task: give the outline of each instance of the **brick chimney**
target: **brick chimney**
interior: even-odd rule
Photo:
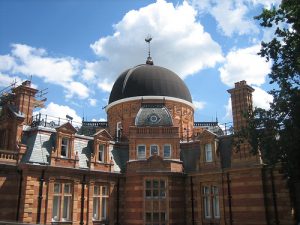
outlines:
[[[27,80],[26,80],[19,86],[14,89],[13,88],[13,93],[15,93],[15,105],[19,112],[23,114],[25,117],[24,124],[29,124],[31,121],[33,111],[35,100],[35,94],[39,91],[31,87],[31,81]]]
[[[252,93],[255,90],[247,84],[245,80],[235,83],[235,87],[232,89],[228,90],[231,96],[232,110],[233,121],[234,129],[235,131],[239,131],[241,128],[246,126],[246,121],[245,114],[252,112],[253,108]]]
[[[235,83],[235,87],[227,91],[231,94],[232,109],[233,121],[234,131],[238,131],[247,125],[247,120],[245,114],[252,112],[253,108],[252,93],[255,90],[247,84],[245,80]],[[232,158],[231,165],[233,167],[238,167],[248,165],[258,165],[262,163],[260,155],[253,155],[251,152],[251,147],[249,143],[245,140],[239,147],[239,151],[236,150],[237,146],[233,146]]]

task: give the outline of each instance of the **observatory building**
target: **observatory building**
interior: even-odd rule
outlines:
[[[259,156],[252,156],[250,147],[245,141],[237,150],[233,142],[234,136],[222,130],[216,122],[194,122],[194,108],[190,93],[187,87],[177,74],[165,68],[155,65],[149,54],[146,63],[127,69],[117,78],[112,89],[106,109],[107,122],[96,122],[84,121],[79,125],[73,122],[69,116],[67,120],[39,114],[33,116],[33,109],[43,103],[36,97],[37,90],[32,87],[29,80],[0,97],[0,221],[8,221],[33,224],[90,225],[107,224],[116,225],[217,225],[294,224],[288,190],[283,176],[278,168],[270,168],[262,162]],[[232,99],[233,127],[236,132],[247,124],[242,114],[252,109],[252,88],[243,81],[239,81],[228,91]]]

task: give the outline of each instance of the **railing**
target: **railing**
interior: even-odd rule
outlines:
[[[108,122],[104,121],[99,122],[89,121],[83,121],[82,124],[82,126],[89,127],[108,127]]]
[[[194,122],[194,126],[197,127],[203,127],[214,126],[218,126],[218,122]]]
[[[74,126],[74,127],[79,129],[82,125],[82,122],[72,121],[74,120],[67,119],[51,116],[44,114],[43,114],[40,113],[33,116],[32,117],[31,127],[35,127],[40,126],[54,128],[58,127],[63,124],[69,122]]]
[[[18,158],[18,152],[11,151],[5,150],[0,150],[0,161],[16,162]]]

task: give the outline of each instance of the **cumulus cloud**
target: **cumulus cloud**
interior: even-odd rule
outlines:
[[[252,87],[256,90],[253,93],[253,106],[255,107],[262,108],[267,110],[270,109],[270,103],[273,102],[273,96],[269,94],[265,91],[262,89],[258,87]]]
[[[196,12],[192,6],[185,2],[176,6],[163,0],[157,2],[136,10],[129,11],[118,23],[114,25],[114,32],[111,36],[102,37],[91,45],[92,50],[100,57],[99,61],[86,64],[84,71],[84,76],[86,80],[95,79],[98,81],[98,87],[105,91],[109,91],[117,76],[124,70],[135,65],[145,63],[147,55],[147,46],[144,40],[148,34],[152,34],[153,38],[151,45],[151,53],[155,65],[159,65],[170,69],[177,73],[182,78],[195,73],[207,67],[213,67],[219,62],[223,60],[221,48],[211,37],[208,33],[204,31],[203,27],[200,23],[196,21]]]
[[[242,49],[234,49],[229,52],[226,57],[225,62],[223,66],[219,68],[220,76],[223,83],[229,86],[233,86],[235,82],[242,80],[246,80],[249,85],[258,85],[264,84],[266,76],[270,73],[271,62],[266,62],[265,59],[256,54],[260,51],[260,45],[256,45],[254,46]]]
[[[242,35],[247,34],[255,34],[259,32],[259,30],[253,19],[249,14],[251,10],[255,10],[257,6],[262,6],[268,8],[274,5],[277,5],[282,1],[278,0],[228,0],[224,1],[210,0],[190,0],[191,4],[197,9],[200,14],[210,13],[215,19],[218,25],[218,28],[222,31],[224,35],[228,36],[232,36],[234,34]]]
[[[225,117],[224,119],[232,121],[232,105],[231,98],[229,98],[227,104],[223,107],[225,107],[225,111],[226,111]]]
[[[16,76],[9,76],[5,74],[2,74],[0,71],[0,87],[7,87],[11,85],[15,82],[18,84],[21,84],[22,83],[22,79]]]
[[[97,100],[93,98],[89,98],[91,99],[88,99],[90,105],[92,106],[96,106],[97,102]]]
[[[55,84],[64,87],[67,98],[76,97],[83,99],[89,97],[89,89],[82,83],[74,80],[80,73],[80,61],[71,57],[52,57],[48,56],[47,51],[41,48],[37,48],[23,44],[12,44],[11,54],[7,55],[0,55],[0,72],[8,74],[12,78],[18,77],[17,75],[35,76],[40,78],[44,80],[44,82]],[[4,78],[3,73],[1,78],[5,79]]]
[[[206,102],[193,100],[193,105],[194,103],[195,108],[200,110],[204,108],[206,104]]]
[[[76,112],[76,111],[68,106],[63,105],[59,105],[52,102],[50,102],[46,107],[36,112],[35,113],[35,114],[40,113],[48,116],[49,120],[53,117],[57,118],[66,119],[66,115],[73,117],[73,121],[79,123],[83,120],[81,118]]]

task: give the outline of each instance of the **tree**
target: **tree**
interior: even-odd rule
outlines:
[[[248,127],[242,130],[240,135],[247,138],[253,150],[253,153],[261,152],[264,161],[270,165],[274,165],[279,162],[282,163],[284,171],[288,178],[291,190],[295,187],[295,184],[300,184],[300,88],[300,4],[299,0],[283,0],[278,8],[264,9],[260,15],[254,18],[260,21],[260,25],[266,29],[273,27],[275,30],[273,39],[269,42],[261,42],[261,51],[257,53],[272,63],[271,73],[269,75],[271,82],[276,87],[270,91],[274,98],[269,110],[264,110],[257,107],[252,114],[248,115],[249,123]],[[299,219],[299,208],[298,210],[298,221]]]

